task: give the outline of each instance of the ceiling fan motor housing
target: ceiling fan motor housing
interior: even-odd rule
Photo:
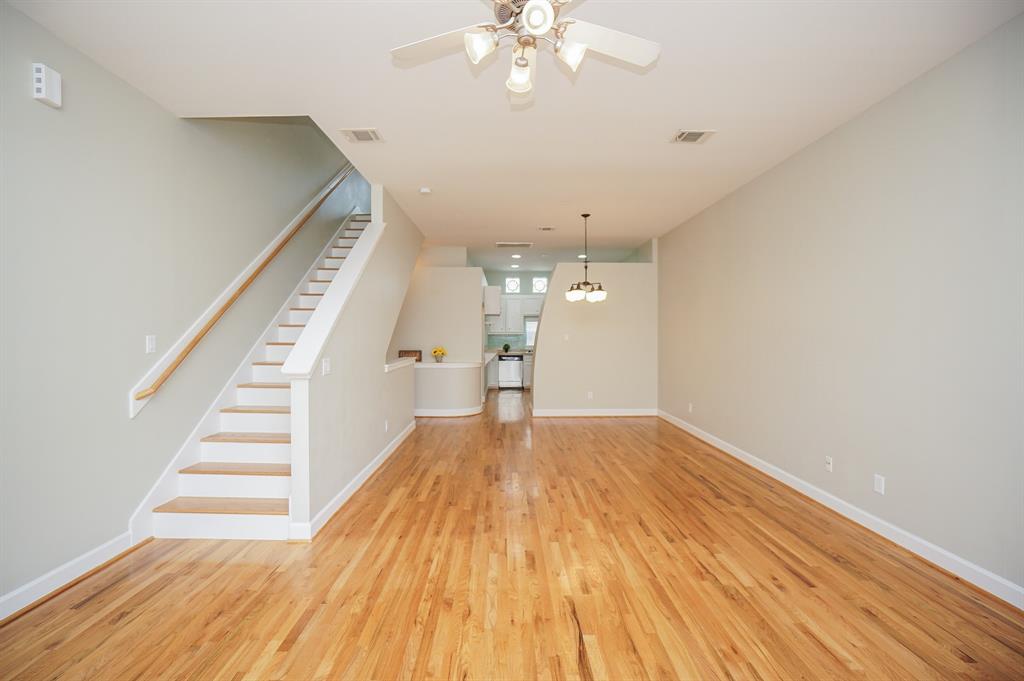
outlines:
[[[518,18],[513,30],[523,31],[534,36],[541,36],[551,30],[558,15],[558,6],[548,0],[511,0],[503,1],[499,0],[494,3],[495,17],[499,24],[505,24],[514,17]]]

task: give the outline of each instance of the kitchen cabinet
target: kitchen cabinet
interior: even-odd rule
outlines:
[[[543,296],[537,295],[530,295],[528,296],[521,296],[521,312],[523,316],[539,316],[543,302]]]
[[[503,302],[503,310],[501,315],[504,319],[504,332],[512,334],[524,333],[524,329],[521,296],[506,296]]]
[[[534,355],[529,354],[524,356],[523,379],[523,384],[525,388],[531,388],[533,381]]]
[[[496,356],[486,365],[486,379],[488,388],[498,388],[498,361]]]
[[[501,288],[498,286],[484,286],[484,315],[501,315]]]
[[[490,334],[519,334],[524,333],[524,316],[538,316],[544,297],[540,295],[500,295],[500,313],[496,316],[488,314],[485,318],[486,331]]]

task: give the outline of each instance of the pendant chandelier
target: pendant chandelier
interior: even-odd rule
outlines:
[[[593,303],[604,301],[607,297],[607,291],[604,290],[600,282],[592,283],[588,280],[589,253],[588,248],[588,223],[589,213],[585,213],[580,215],[584,219],[585,239],[584,264],[584,280],[572,284],[565,294],[566,300],[570,302],[576,302],[584,300]]]

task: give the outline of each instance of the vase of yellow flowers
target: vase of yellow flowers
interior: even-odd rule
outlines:
[[[442,362],[447,354],[446,349],[442,346],[437,346],[432,349],[432,354],[436,362]]]

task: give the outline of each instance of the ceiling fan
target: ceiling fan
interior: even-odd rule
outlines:
[[[504,38],[512,38],[514,57],[511,73],[505,85],[516,94],[527,94],[533,87],[532,74],[539,40],[553,45],[556,56],[576,72],[588,50],[641,67],[649,66],[659,55],[660,47],[658,43],[577,19],[559,19],[560,10],[572,0],[492,0],[495,22],[478,24],[458,29],[392,49],[391,54],[398,60],[413,60],[430,58],[450,48],[463,45],[471,61],[476,64],[493,52]]]

